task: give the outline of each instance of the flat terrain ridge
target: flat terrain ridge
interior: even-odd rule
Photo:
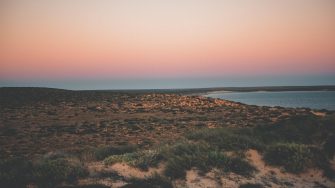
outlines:
[[[177,94],[120,92],[100,91],[71,91],[56,89],[34,88],[1,88],[0,93],[1,98],[0,109],[0,135],[1,153],[5,155],[35,155],[57,150],[81,150],[87,147],[96,147],[106,145],[121,145],[126,143],[137,144],[145,147],[164,139],[169,139],[173,140],[180,135],[193,130],[209,127],[244,127],[271,124],[295,115],[305,115],[314,113],[309,109],[290,109],[278,107],[262,107],[246,105],[234,102],[197,96],[190,96]]]

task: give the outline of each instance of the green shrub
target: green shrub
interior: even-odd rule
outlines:
[[[57,188],[110,188],[110,186],[103,185],[99,184],[91,184],[89,185],[69,185],[61,186],[57,186]]]
[[[35,166],[33,174],[35,179],[36,184],[40,187],[53,187],[63,182],[75,182],[79,177],[83,177],[87,175],[87,171],[84,167],[78,160],[70,158],[53,158],[51,159],[42,159],[44,160],[38,162]]]
[[[137,188],[141,187],[150,188],[171,188],[173,187],[171,181],[165,177],[161,176],[157,174],[153,174],[155,175],[149,177],[145,179],[140,179],[134,178],[129,180],[127,185],[126,185],[121,188]]]
[[[236,151],[238,150],[255,149],[260,151],[264,150],[266,145],[278,143],[288,143],[292,142],[296,143],[320,146],[327,141],[326,139],[335,135],[335,128],[334,124],[335,116],[327,116],[324,118],[319,118],[312,115],[306,115],[302,116],[296,116],[286,120],[284,120],[272,125],[257,126],[253,128],[227,128],[203,129],[186,135],[186,138],[196,141],[202,140],[207,142],[212,146],[218,146],[220,149]],[[330,139],[326,150],[332,152],[333,147]]]
[[[174,178],[184,178],[186,174],[186,171],[191,169],[192,167],[196,167],[198,170],[206,172],[213,168],[218,168],[226,172],[233,172],[242,175],[248,175],[256,169],[242,158],[234,157],[228,157],[218,150],[210,147],[207,143],[199,143],[179,143],[169,149],[166,154],[167,162],[165,170],[165,174],[169,177]]]
[[[210,151],[209,145],[206,143],[195,143],[185,142],[181,142],[169,147],[163,151],[163,155],[167,162],[165,170],[165,174],[170,177],[177,178],[181,178],[185,177],[186,173],[185,171],[191,169],[192,167],[196,167],[202,170],[207,170],[208,168],[207,162],[208,154]]]
[[[240,175],[246,176],[250,176],[252,172],[256,171],[256,169],[255,167],[251,165],[245,160],[241,158],[237,157],[231,157],[233,158],[228,158],[228,159],[225,166],[225,171],[228,172],[233,172]]]
[[[256,138],[267,144],[271,143],[282,142],[287,142],[285,143],[291,142],[304,144],[308,144],[319,145],[324,142],[326,138],[330,135],[335,135],[335,126],[333,126],[334,122],[333,120],[323,119],[318,118],[313,116],[297,116],[287,120],[283,120],[273,125],[260,126],[256,127],[253,131]]]
[[[244,184],[243,184],[238,187],[240,188],[263,188],[264,186],[260,184],[248,183]]]
[[[104,161],[104,165],[108,165],[120,162],[121,163],[125,163],[131,166],[145,170],[152,166],[157,166],[160,161],[162,160],[162,156],[158,150],[143,150],[145,151],[141,151],[119,155],[113,155],[109,157],[107,157]]]
[[[215,146],[221,149],[233,151],[251,149],[249,148],[261,150],[263,148],[263,144],[251,134],[251,132],[250,131],[247,135],[245,129],[243,134],[241,129],[235,128],[218,128],[214,129],[205,129],[186,135],[187,138],[191,140],[201,140],[205,141],[211,145],[211,146]]]
[[[334,157],[335,153],[335,135],[333,135],[328,138],[327,139],[323,145],[323,149],[326,154],[328,158],[332,159]]]
[[[283,166],[287,171],[295,173],[301,172],[310,167],[316,166],[317,165],[316,156],[309,146],[298,144],[275,144],[277,145],[270,146],[265,153],[264,158],[264,159],[269,165]]]
[[[132,145],[126,145],[122,146],[118,146],[114,147],[115,146],[110,146],[98,148],[93,151],[94,155],[94,158],[97,160],[102,160],[112,155],[119,155],[127,153],[133,152],[137,149],[136,146]]]

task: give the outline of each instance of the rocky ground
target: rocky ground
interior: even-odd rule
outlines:
[[[69,93],[72,98],[61,96],[47,96],[32,103],[13,104],[3,103],[0,109],[0,142],[2,155],[34,155],[59,150],[73,151],[108,145],[136,144],[146,148],[152,144],[164,140],[174,140],[183,133],[205,127],[219,127],[232,126],[245,127],[263,124],[269,124],[297,115],[316,113],[308,109],[292,109],[277,107],[262,107],[246,105],[234,102],[197,96],[187,96],[175,94],[121,94],[112,92],[96,98],[78,94],[73,96]]]

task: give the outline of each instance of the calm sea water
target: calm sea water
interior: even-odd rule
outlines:
[[[335,91],[295,91],[273,92],[267,92],[260,91],[256,92],[215,92],[205,95],[205,96],[209,97],[225,99],[242,103],[261,106],[272,106],[293,107],[305,107],[315,109],[320,109],[335,110]]]

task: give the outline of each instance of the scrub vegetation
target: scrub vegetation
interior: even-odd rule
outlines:
[[[79,92],[62,90],[55,92],[50,90],[43,95],[32,88],[30,96],[26,91],[19,95],[17,104],[12,98],[13,92],[6,94],[8,100],[0,102],[1,106],[0,143],[0,187],[35,187],[40,188],[73,187],[111,187],[111,182],[121,182],[118,187],[175,187],[176,182],[193,182],[187,180],[191,175],[202,181],[210,173],[215,181],[220,182],[226,177],[244,179],[234,187],[266,187],[265,182],[253,181],[245,181],[258,177],[266,179],[267,183],[281,187],[300,185],[294,181],[301,175],[315,169],[319,174],[323,173],[327,178],[312,179],[305,187],[316,186],[324,187],[325,181],[332,181],[326,185],[333,188],[335,180],[334,166],[335,142],[335,114],[331,111],[314,111],[310,109],[295,109],[276,107],[259,107],[222,100],[195,96],[184,96],[179,94],[153,93],[120,93],[92,91]],[[296,179],[290,182],[280,178],[278,174],[286,173]],[[264,165],[270,170],[263,176]],[[256,159],[249,156],[256,153]],[[313,185],[318,181],[321,185]],[[34,95],[36,91],[40,95]]]

